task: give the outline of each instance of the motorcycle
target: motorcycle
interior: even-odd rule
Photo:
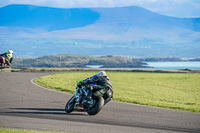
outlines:
[[[9,68],[6,63],[5,58],[2,56],[0,56],[0,69]]]
[[[109,98],[105,100],[104,98],[104,94],[108,91],[104,88],[100,90],[96,91],[95,90],[92,94],[91,100],[90,98],[89,101],[86,97],[88,93],[86,88],[88,86],[78,85],[76,87],[75,93],[72,97],[67,103],[65,107],[65,109],[66,113],[70,113],[75,110],[80,111],[85,111],[90,115],[96,115],[102,108],[107,102],[111,100],[111,97],[109,100]]]

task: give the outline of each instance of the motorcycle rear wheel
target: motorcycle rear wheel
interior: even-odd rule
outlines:
[[[104,104],[104,100],[103,97],[99,96],[95,98],[96,102],[96,103],[92,108],[88,108],[87,111],[88,114],[91,115],[96,115],[102,108]]]

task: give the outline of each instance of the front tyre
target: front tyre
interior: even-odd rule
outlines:
[[[90,115],[96,115],[102,108],[104,104],[104,100],[103,97],[99,96],[95,98],[96,102],[96,104],[92,107],[88,109],[87,108],[87,113]]]
[[[75,96],[73,96],[67,103],[65,107],[65,109],[66,113],[70,113],[74,110],[75,102]]]

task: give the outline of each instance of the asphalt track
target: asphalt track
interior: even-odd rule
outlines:
[[[70,94],[62,93],[57,92],[42,88],[32,83],[31,80],[38,77],[48,75],[44,73],[10,73],[0,72],[0,127],[6,128],[29,129],[45,131],[63,131],[83,133],[126,133],[160,133],[183,132],[200,133],[200,113],[195,113],[180,111],[135,105],[121,103],[115,102],[111,102],[104,106],[100,113],[95,116],[90,116],[85,112],[74,112],[70,114],[66,114],[64,110],[65,105],[71,96]]]

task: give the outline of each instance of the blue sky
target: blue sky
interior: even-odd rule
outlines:
[[[63,8],[70,8],[89,7],[113,7],[132,6],[139,6],[158,13],[161,14],[170,16],[186,18],[195,17],[200,17],[200,0],[0,0],[0,7],[3,7],[10,4],[30,4],[35,5],[52,7]]]

